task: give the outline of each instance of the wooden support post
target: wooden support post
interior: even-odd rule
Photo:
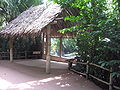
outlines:
[[[60,39],[60,52],[59,50],[60,54],[60,58],[62,55],[62,36]]]
[[[44,38],[45,34],[43,32],[42,35],[42,58],[45,59],[44,57],[45,53],[45,39]]]
[[[27,59],[27,51],[25,51],[25,59]]]
[[[112,90],[113,83],[112,80],[112,73],[113,71],[111,66],[110,70],[110,74],[109,83],[109,90]]]
[[[89,76],[89,61],[87,61],[86,70],[86,77],[88,80]]]
[[[13,38],[10,38],[9,42],[10,54],[10,62],[13,62]]]
[[[72,67],[72,63],[74,63],[69,60],[68,63],[68,69],[69,71]]]
[[[50,50],[51,44],[50,31],[51,27],[50,24],[47,28],[47,39],[46,37],[47,41],[47,47],[46,60],[46,73],[49,74],[50,72],[51,65],[50,60]]]
[[[47,48],[49,47],[47,47],[48,45],[47,41],[48,42],[47,36],[47,32],[45,33],[44,42],[44,47],[45,51],[44,49],[45,59],[46,59],[47,52]]]

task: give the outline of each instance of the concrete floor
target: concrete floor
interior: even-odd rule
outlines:
[[[8,62],[10,61],[1,60],[0,63],[0,90],[103,90],[90,81],[85,79],[85,78],[80,75],[78,75],[68,70],[67,69],[67,64],[52,62],[51,67],[51,74],[46,74],[45,71],[45,62],[46,61],[38,59],[40,60],[17,60],[12,63]]]

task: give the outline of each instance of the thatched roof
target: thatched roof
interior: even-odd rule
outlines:
[[[66,9],[66,11],[62,9],[58,4],[53,4],[46,7],[44,5],[40,5],[38,6],[32,7],[20,14],[17,18],[12,21],[0,31],[0,35],[1,34],[5,36],[25,36],[33,34],[36,35],[36,34],[40,34],[41,30],[43,31],[43,29],[46,30],[46,26],[53,22],[57,17],[62,17],[70,15],[70,13],[73,14],[73,11],[72,13],[70,12]],[[69,22],[69,25],[66,21],[62,20],[59,20],[58,23],[52,26],[52,30],[56,30],[61,29],[68,27],[72,26],[71,25]],[[58,35],[57,31],[53,31],[51,32],[56,32]],[[66,12],[66,15],[65,13]]]

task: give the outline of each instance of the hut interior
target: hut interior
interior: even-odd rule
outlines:
[[[61,8],[58,4],[52,4],[47,7],[43,5],[39,5],[39,6],[32,7],[20,14],[17,18],[13,20],[6,26],[0,31],[1,36],[4,37],[9,37],[10,55],[10,60],[12,63],[13,59],[13,41],[15,37],[26,37],[30,36],[33,37],[37,36],[41,36],[42,40],[43,52],[43,58],[46,59],[46,72],[49,73],[50,73],[50,61],[52,58],[55,59],[57,59],[50,56],[50,52],[51,38],[61,38],[60,41],[60,57],[62,53],[62,38],[67,37],[73,37],[75,36],[75,32],[71,32],[63,34],[59,33],[58,30],[59,30],[70,27],[79,23],[80,22],[74,23],[69,21],[65,21],[64,18],[64,17],[68,16],[77,15],[75,16],[79,15],[79,13],[78,9],[74,8],[64,8],[66,9]]]

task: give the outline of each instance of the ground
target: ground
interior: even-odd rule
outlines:
[[[103,90],[90,81],[84,78],[83,76],[79,75],[76,74],[72,72],[67,69],[67,64],[63,63],[52,62],[51,67],[51,74],[46,74],[45,71],[45,62],[46,61],[38,59],[40,60],[17,60],[12,63],[8,61],[4,60],[1,60],[0,63],[0,90]]]

